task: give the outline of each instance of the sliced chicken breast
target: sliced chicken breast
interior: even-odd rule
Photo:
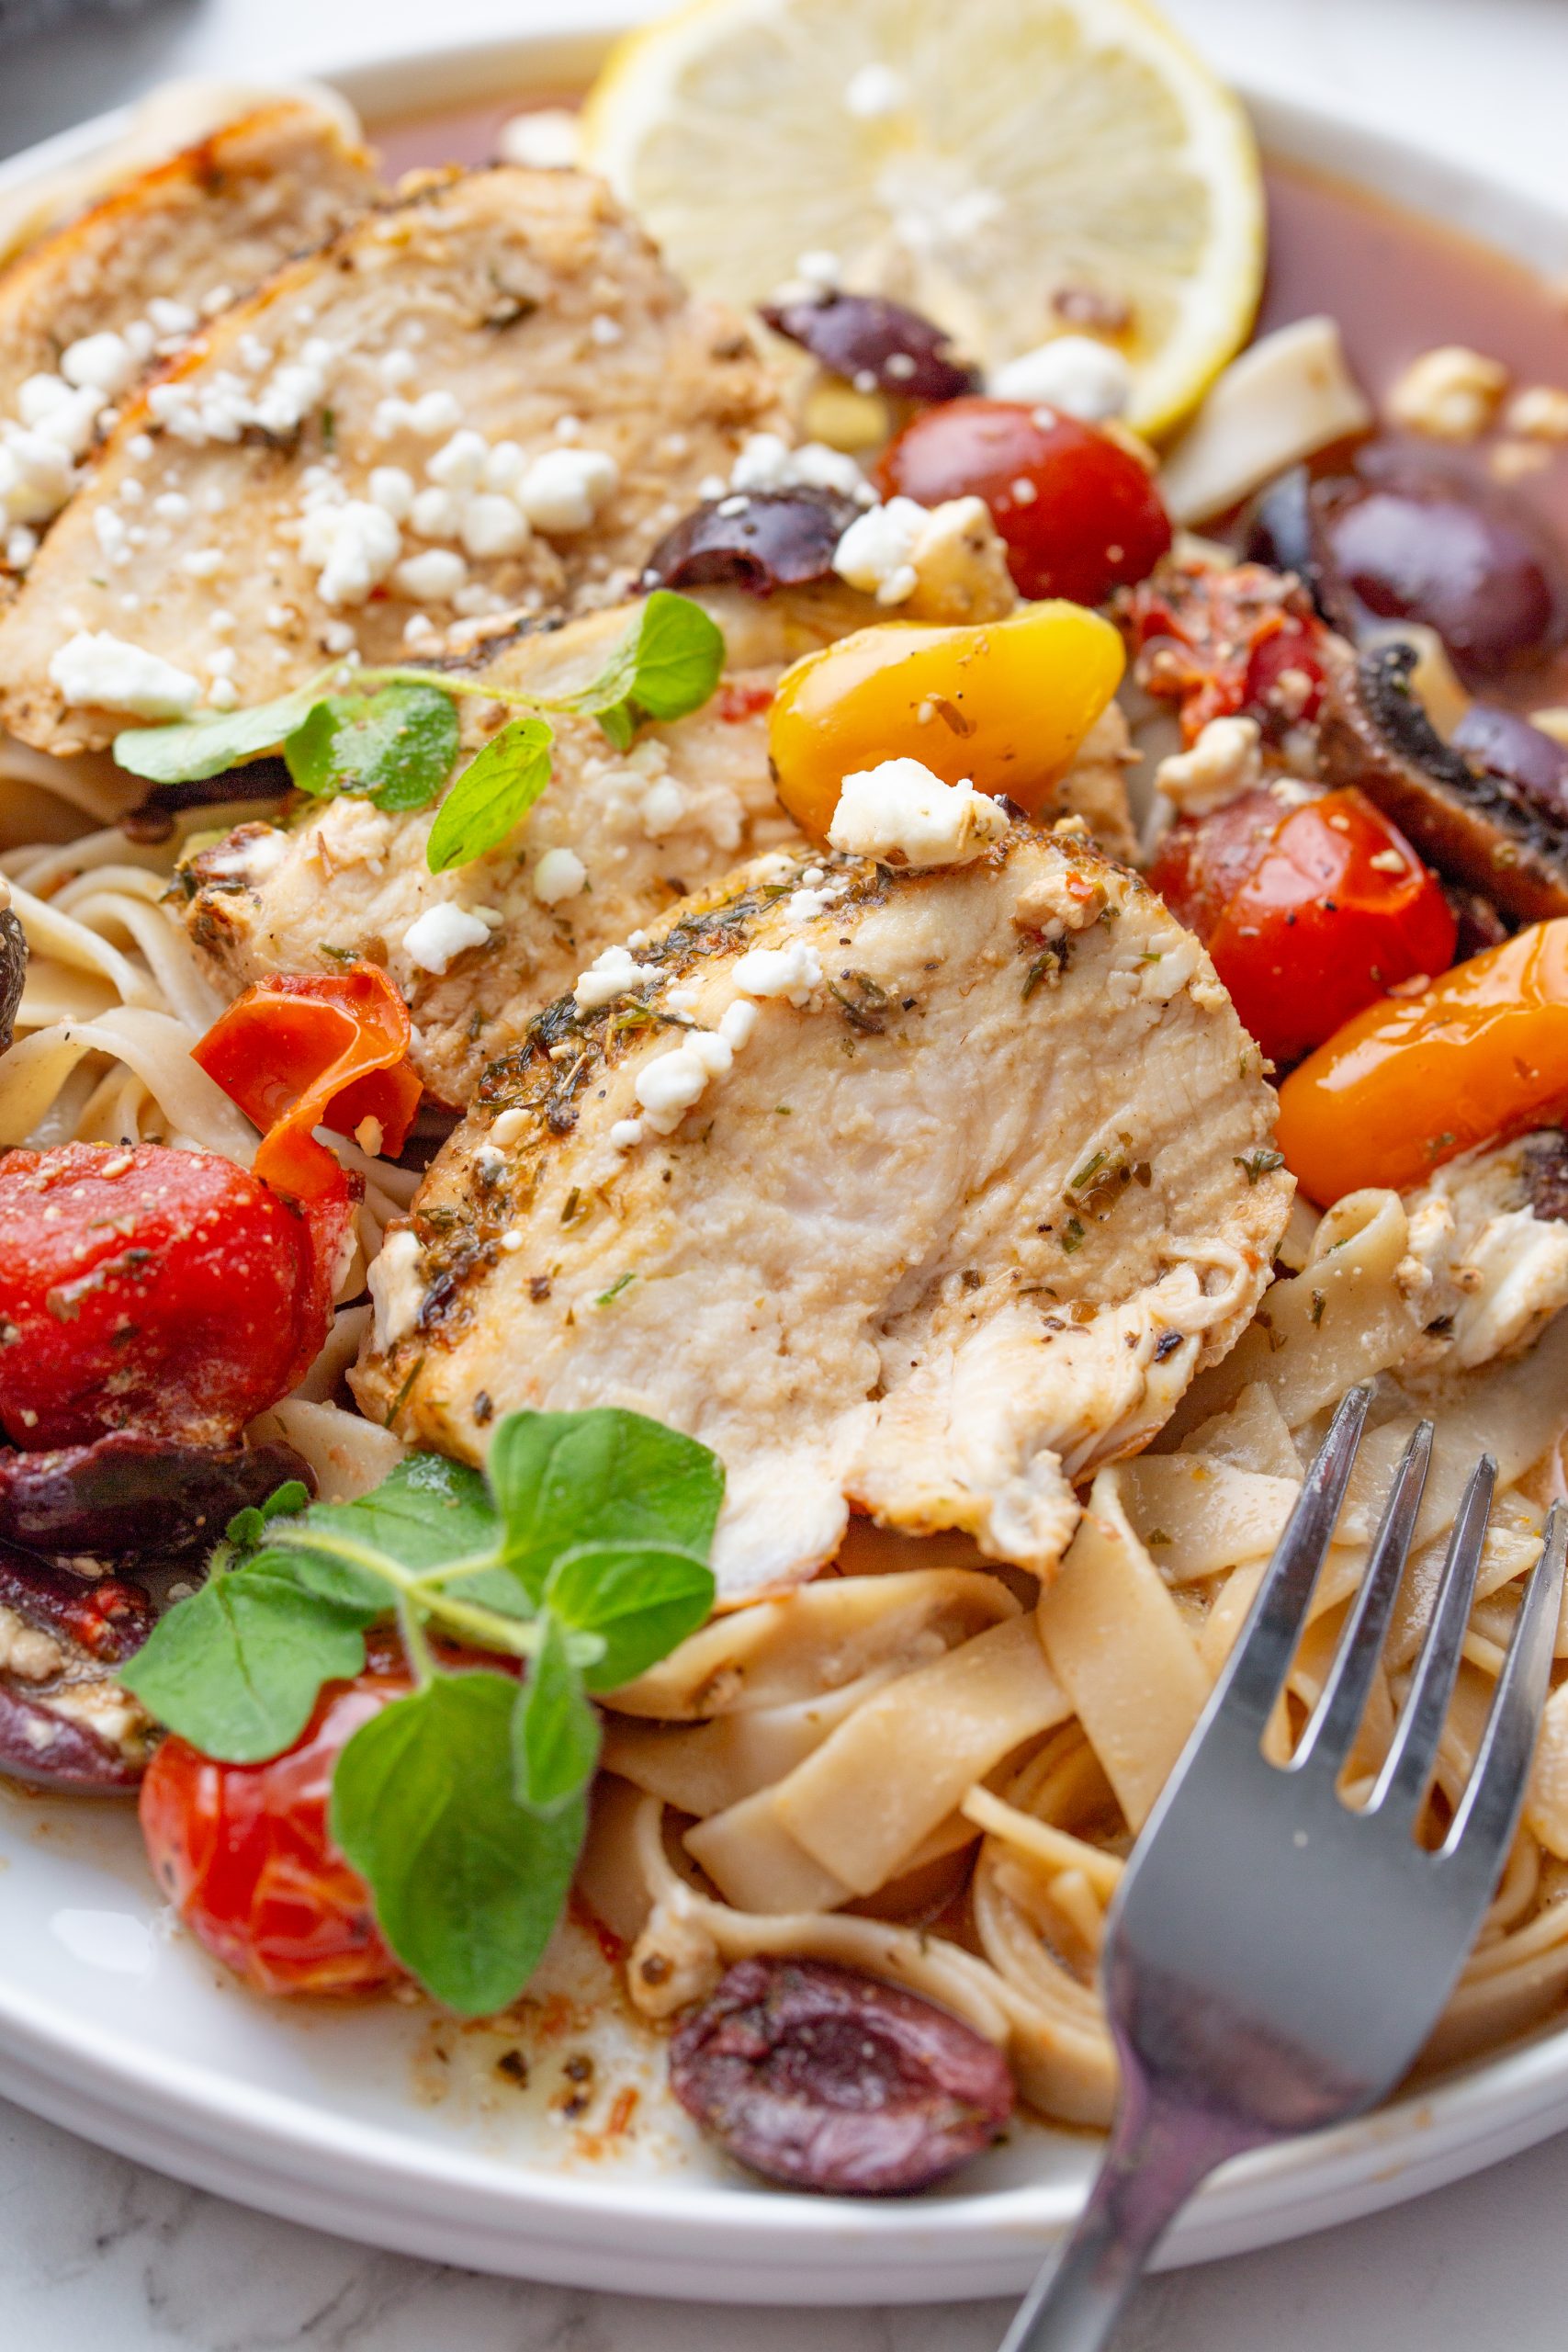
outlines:
[[[376,1332],[354,1382],[368,1414],[476,1463],[498,1418],[517,1408],[631,1407],[692,1432],[718,1451],[728,1478],[715,1560],[723,1594],[736,1598],[807,1577],[835,1555],[852,1508],[909,1532],[963,1529],[989,1555],[1048,1573],[1078,1517],[1072,1481],[1148,1442],[1196,1372],[1233,1344],[1264,1290],[1292,1189],[1268,1150],[1273,1102],[1252,1048],[1201,947],[1139,882],[1085,842],[1014,828],[969,865],[914,873],[852,857],[766,856],[581,980],[500,1060],[372,1271]]]
[[[310,804],[288,831],[251,821],[195,857],[184,870],[185,917],[220,986],[231,993],[270,973],[335,969],[345,956],[363,956],[389,969],[412,1006],[420,1076],[440,1102],[466,1105],[487,1062],[521,1043],[532,1021],[603,949],[659,921],[685,892],[707,888],[756,851],[800,841],[776,799],[766,757],[767,703],[784,662],[875,614],[874,605],[846,594],[782,594],[765,602],[715,593],[704,600],[726,626],[735,664],[706,707],[678,722],[645,727],[628,753],[616,754],[592,720],[558,716],[551,786],[505,846],[464,869],[433,876],[425,854],[434,811],[385,816],[359,799]],[[527,637],[491,655],[482,673],[513,692],[556,693],[592,676],[629,619],[625,607],[580,617],[558,632]],[[1113,705],[1057,789],[1058,806],[1082,814],[1112,854],[1131,855],[1132,837],[1122,778],[1127,731]],[[513,712],[466,699],[460,709],[470,752]],[[437,909],[459,918],[456,930],[438,923],[432,945],[427,918]]]
[[[453,616],[613,601],[707,476],[727,474],[747,432],[776,422],[772,380],[742,322],[687,295],[600,183],[572,173],[502,169],[433,178],[278,275],[212,324],[122,418],[86,485],[49,536],[0,631],[0,719],[25,741],[57,753],[104,746],[125,720],[258,702],[305,680],[333,654],[402,660],[434,645]]]
[[[327,239],[374,201],[379,187],[373,159],[332,112],[302,99],[282,99],[255,108],[155,167],[144,171],[36,244],[0,277],[0,597],[11,593],[33,553],[37,537],[74,487],[74,464],[92,447],[101,425],[208,317],[255,286],[283,261]]]

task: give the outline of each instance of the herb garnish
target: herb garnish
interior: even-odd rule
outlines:
[[[355,796],[396,814],[424,808],[443,792],[459,753],[455,698],[467,695],[526,711],[491,741],[453,783],[432,831],[426,859],[432,873],[468,864],[504,840],[549,785],[552,729],[538,713],[549,709],[593,718],[615,749],[625,752],[642,721],[676,719],[705,705],[717,686],[725,654],[722,632],[694,601],[661,588],[647,597],[596,677],[572,693],[553,696],[522,695],[479,677],[413,668],[327,668],[298,689],[259,706],[167,725],[122,730],[113,751],[122,769],[158,785],[204,780],[279,748],[295,786],[315,797]]]
[[[214,1758],[245,1764],[281,1754],[300,1736],[324,1683],[360,1672],[369,1627],[395,1624],[416,1685],[355,1731],[336,1760],[330,1813],[333,1838],[369,1886],[379,1928],[398,1958],[432,1994],[463,2015],[488,2015],[515,1998],[539,1958],[566,1897],[584,1830],[584,1792],[597,1762],[600,1729],[588,1694],[615,1689],[657,1661],[706,1619],[715,1591],[707,1557],[723,1491],[723,1467],[705,1446],[638,1414],[601,1408],[578,1414],[514,1413],[497,1425],[487,1476],[433,1453],[412,1453],[371,1493],[352,1503],[308,1506],[297,1484],[231,1521],[207,1583],[166,1615],[120,1678],[164,1725]],[[523,1681],[491,1666],[454,1667],[434,1655],[431,1636],[527,1663]]]
[[[1264,1176],[1273,1172],[1284,1165],[1284,1154],[1276,1148],[1261,1148],[1246,1156],[1233,1155],[1235,1162],[1245,1173],[1249,1187],[1256,1185]]]

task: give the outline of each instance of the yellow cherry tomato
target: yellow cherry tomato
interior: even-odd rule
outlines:
[[[1120,683],[1125,661],[1121,637],[1111,625],[1088,607],[1055,599],[1026,607],[1004,619],[962,628],[893,622],[868,628],[798,662],[781,678],[770,716],[769,745],[779,797],[804,831],[824,839],[846,775],[897,757],[913,757],[950,785],[967,780],[984,793],[1008,796],[1032,815],[1038,814]]]

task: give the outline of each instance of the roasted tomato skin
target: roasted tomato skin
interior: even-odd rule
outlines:
[[[294,1384],[318,1348],[325,1331],[310,1232],[292,1206],[245,1170],[218,1156],[147,1144],[131,1148],[73,1143],[41,1152],[13,1151],[0,1164],[0,1421],[9,1441],[28,1449],[85,1444],[116,1429],[221,1444]]]
[[[976,494],[984,500],[1008,548],[1010,569],[1020,593],[1031,599],[1061,597],[1090,605],[1103,602],[1114,587],[1143,580],[1171,544],[1171,528],[1151,475],[1135,456],[1095,426],[1047,409],[972,396],[953,400],[921,413],[893,440],[878,463],[875,475],[884,497],[904,494],[929,507],[951,499]]]
[[[1447,970],[1455,954],[1458,925],[1441,887],[1398,830],[1353,787],[1324,795],[1280,814],[1267,833],[1261,831],[1265,791],[1194,823],[1172,829],[1149,876],[1161,894],[1171,879],[1173,909],[1201,933],[1243,1022],[1267,1055],[1282,1065],[1296,1061],[1329,1037],[1348,1019],[1398,983]],[[1201,838],[1211,828],[1211,849]]]
[[[331,1782],[337,1756],[355,1729],[412,1687],[405,1670],[385,1665],[369,1668],[353,1681],[327,1684],[306,1731],[293,1748],[266,1763],[239,1765],[210,1760],[177,1736],[164,1740],[147,1770],[140,1800],[141,1824],[152,1871],[188,1928],[204,1947],[257,1992],[275,1996],[359,1993],[383,1987],[405,1974],[379,1935],[366,1886],[333,1847],[327,1828]]]

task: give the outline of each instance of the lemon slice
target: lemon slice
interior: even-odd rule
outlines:
[[[1247,335],[1261,283],[1264,239],[1260,170],[1241,107],[1143,0],[698,0],[617,45],[587,102],[583,160],[607,177],[694,287],[744,306],[826,265],[852,290],[886,292],[934,318],[989,369],[1065,331],[1099,333],[1122,351],[1134,374],[1131,423],[1151,435],[1176,424]]]

